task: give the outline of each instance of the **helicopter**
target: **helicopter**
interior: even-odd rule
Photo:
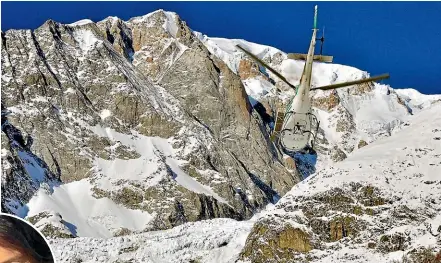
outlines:
[[[295,90],[295,95],[291,97],[286,107],[279,107],[276,112],[275,123],[270,136],[271,140],[279,144],[284,152],[288,154],[295,154],[296,152],[305,153],[315,153],[314,146],[320,123],[317,118],[312,112],[311,101],[309,94],[311,90],[330,90],[360,84],[390,78],[388,73],[368,78],[352,81],[317,87],[312,87],[311,82],[313,61],[332,63],[333,57],[331,56],[322,55],[324,39],[324,31],[322,37],[317,39],[317,14],[318,8],[315,4],[313,31],[309,49],[307,54],[291,53],[287,54],[287,59],[306,60],[299,84],[296,86],[292,84],[282,75],[256,56],[239,45],[235,46],[263,67],[266,68],[290,87]],[[315,51],[315,45],[317,40],[321,41],[320,55],[314,55]]]

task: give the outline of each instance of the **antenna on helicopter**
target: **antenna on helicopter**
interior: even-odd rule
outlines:
[[[325,38],[324,36],[325,34],[325,27],[323,27],[322,37],[321,38],[317,38],[316,40],[320,40],[321,42],[320,52],[320,56],[322,56],[323,46]]]
[[[316,38],[316,41],[321,41],[320,54],[318,55],[314,55],[313,60],[316,61],[324,62],[328,63],[332,63],[333,59],[333,56],[323,55],[322,50],[323,52],[323,46],[325,38],[324,35],[325,28],[323,27],[322,37],[320,38]],[[288,59],[305,60],[306,60],[307,56],[307,54],[295,53],[288,53],[287,56]]]

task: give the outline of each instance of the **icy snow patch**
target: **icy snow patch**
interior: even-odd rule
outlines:
[[[241,60],[245,56],[243,52],[236,47],[237,44],[248,50],[257,56],[262,59],[265,57],[272,57],[275,53],[280,53],[285,56],[287,55],[285,53],[275,48],[246,41],[242,39],[233,39],[217,38],[209,37],[197,31],[193,31],[193,34],[201,40],[201,41],[211,53],[215,55],[227,64],[230,69],[237,74],[238,67]]]
[[[149,158],[146,156],[142,156],[141,158],[124,160],[119,159],[111,160],[105,160],[98,157],[95,161],[95,165],[103,176],[94,183],[101,188],[109,190],[113,190],[112,182],[120,180],[128,180],[144,182],[146,186],[153,186],[159,183],[166,175],[165,168],[162,172],[158,171],[161,161],[156,155]]]
[[[88,19],[82,19],[84,20],[80,20],[76,22],[69,24],[67,25],[70,26],[80,26],[85,25],[91,23],[95,23],[92,20]]]
[[[142,211],[128,209],[116,204],[111,200],[105,197],[98,199],[93,197],[92,185],[85,179],[55,187],[53,193],[49,194],[45,191],[40,189],[27,205],[29,210],[26,216],[31,216],[36,215],[43,211],[57,211],[62,217],[67,222],[74,225],[78,236],[95,237],[112,237],[112,232],[124,227],[136,231],[142,230],[146,227],[148,222],[153,219],[153,216],[146,212]]]
[[[164,29],[168,32],[174,37],[176,37],[178,31],[176,14],[172,12],[168,12],[164,11],[165,17],[166,15],[166,20],[163,26]]]
[[[76,231],[75,226],[68,223],[67,223],[62,219],[60,214],[54,211],[45,211],[42,213],[46,213],[47,214],[43,218],[38,220],[34,225],[37,229],[41,231],[48,225],[50,225],[57,228],[57,232],[68,235],[72,234],[73,236],[77,235]]]
[[[112,115],[110,110],[106,109],[105,109],[101,111],[100,116],[102,120],[103,120],[111,116]]]
[[[360,129],[370,134],[374,134],[382,130],[391,130],[401,122],[403,122],[407,119],[408,115],[407,109],[398,103],[396,99],[393,95],[387,95],[382,93],[381,89],[376,88],[369,100],[360,100],[356,101],[349,99],[353,107],[346,107],[351,109],[351,114],[356,115],[355,121],[358,129]],[[374,84],[377,86],[382,86],[379,84]]]
[[[197,193],[201,193],[212,196],[221,202],[227,203],[224,199],[214,192],[211,188],[200,183],[188,175],[180,168],[180,164],[186,163],[186,161],[181,161],[177,153],[180,149],[174,149],[172,145],[173,139],[165,139],[157,137],[151,137],[145,136],[133,131],[132,135],[123,134],[115,131],[109,127],[104,128],[100,126],[88,127],[96,134],[102,137],[106,137],[115,142],[118,142],[135,150],[142,156],[136,159],[123,160],[119,159],[111,160],[105,160],[98,158],[96,162],[97,167],[104,176],[98,181],[101,187],[111,187],[109,179],[126,179],[139,180],[145,182],[150,186],[152,186],[159,182],[163,177],[167,176],[165,169],[161,172],[158,172],[158,167],[161,162],[166,164],[174,174],[174,178],[177,183],[188,189]]]
[[[198,193],[202,193],[207,195],[212,196],[222,203],[228,204],[228,202],[213,191],[210,187],[203,185],[184,172],[179,166],[179,162],[173,159],[169,158],[167,158],[167,163],[171,169],[172,169],[175,174],[175,175],[174,179],[181,185],[186,188],[194,192]]]
[[[74,39],[78,42],[79,46],[83,52],[87,52],[86,53],[94,48],[96,44],[102,42],[102,41],[97,38],[91,30],[78,30],[73,33]]]
[[[45,169],[43,168],[38,164],[33,156],[31,156],[25,151],[18,150],[17,152],[19,157],[21,161],[24,166],[27,173],[33,180],[36,183],[44,182],[45,174]]]
[[[356,68],[344,65],[322,63],[318,62],[314,62],[312,72],[312,79],[311,84],[316,87],[323,86],[335,83],[339,83],[349,81],[360,79],[364,76],[368,76],[367,73]],[[290,83],[294,85],[298,85],[300,81],[301,76],[303,72],[305,62],[301,60],[286,59],[281,62],[280,68],[280,72]],[[313,94],[324,92],[319,90]]]
[[[2,75],[1,77],[2,81],[6,82],[6,83],[10,82],[10,80],[14,79],[10,76]]]
[[[128,22],[137,23],[145,22],[147,19],[156,13],[160,12],[164,12],[164,10],[160,9],[155,11],[142,16],[135,17],[131,18]]]
[[[223,218],[189,223],[184,224],[168,230],[151,232],[107,239],[95,238],[55,239],[49,240],[54,249],[56,258],[64,262],[72,262],[78,259],[85,263],[100,262],[144,262],[148,263],[159,262],[168,262],[172,263],[189,262],[194,259],[200,262],[206,262],[229,263],[235,262],[245,244],[246,239],[253,225],[253,221],[236,221],[232,219]]]
[[[340,139],[339,133],[336,131],[333,125],[333,117],[332,113],[329,113],[323,110],[316,108],[314,108],[314,113],[320,123],[320,127],[323,131],[324,132],[324,136],[328,141],[330,143],[338,143]]]
[[[266,95],[271,92],[274,87],[272,84],[265,80],[258,78],[251,78],[243,81],[244,86],[247,93],[251,98],[249,99],[253,107],[257,102],[259,100]]]
[[[429,95],[423,94],[418,91],[414,89],[395,89],[395,92],[399,95],[405,99],[412,105],[417,107],[426,108],[430,106],[432,102],[432,101],[441,100],[441,95]]]

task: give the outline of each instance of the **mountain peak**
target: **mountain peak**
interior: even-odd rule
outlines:
[[[164,9],[160,9],[153,12],[147,14],[143,16],[133,17],[126,22],[133,24],[147,24],[148,26],[152,26],[161,23],[163,28],[170,33],[173,37],[177,37],[180,19],[176,13],[163,10]]]
[[[82,26],[87,24],[94,23],[92,20],[88,19],[84,19],[80,20],[70,24],[66,24],[69,26]]]

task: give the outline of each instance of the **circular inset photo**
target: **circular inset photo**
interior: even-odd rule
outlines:
[[[0,215],[0,263],[54,263],[53,253],[47,242],[41,233],[37,230],[28,222],[18,217],[2,213]]]

